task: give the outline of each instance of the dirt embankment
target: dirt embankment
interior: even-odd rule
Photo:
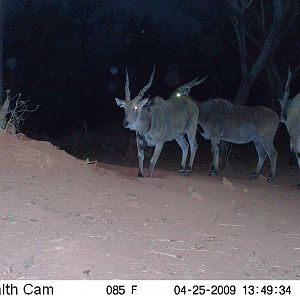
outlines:
[[[31,140],[18,140],[9,136],[1,136],[0,141],[0,279],[200,279],[300,279],[300,192],[291,184],[297,181],[294,175],[291,179],[282,173],[274,184],[266,184],[264,177],[253,183],[244,177],[225,174],[217,178],[206,177],[207,170],[189,177],[180,177],[174,172],[156,169],[155,178],[136,179],[137,169],[105,165],[98,162],[96,166],[72,157],[48,143]]]

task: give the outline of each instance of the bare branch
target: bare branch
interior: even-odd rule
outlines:
[[[245,0],[247,1],[242,1],[243,3],[243,14],[245,12],[248,7],[252,4],[253,0]]]
[[[226,0],[227,4],[232,8],[235,13],[241,14],[242,12],[239,6],[235,0]]]
[[[235,13],[240,14],[244,14],[248,7],[252,4],[253,0],[239,0],[241,1],[235,0],[226,0],[226,1],[231,8],[232,8]]]
[[[288,76],[287,81],[285,86],[285,90],[283,98],[284,101],[288,100],[290,93],[290,88],[291,78],[292,76],[290,67],[289,65],[288,72]]]
[[[7,110],[6,114],[10,113],[10,117],[9,119],[5,124],[2,129],[2,132],[5,133],[8,131],[14,134],[19,130],[20,123],[24,122],[25,121],[24,114],[28,112],[33,112],[37,110],[39,106],[37,104],[37,107],[32,110],[28,109],[27,103],[30,101],[21,101],[21,97],[22,95],[20,92],[19,94],[13,97],[12,99],[16,98],[17,97],[14,108],[11,110]],[[10,93],[7,93],[7,97],[5,101],[6,102],[11,100],[10,97]]]
[[[266,30],[265,27],[265,12],[263,0],[260,0],[261,14],[261,21],[262,31],[265,35]]]

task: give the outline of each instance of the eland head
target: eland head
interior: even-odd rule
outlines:
[[[150,88],[153,81],[154,76],[155,72],[155,65],[154,65],[152,73],[148,82],[144,87],[140,90],[138,95],[131,100],[129,85],[129,78],[127,68],[126,71],[125,94],[125,100],[115,98],[117,105],[124,108],[125,115],[123,123],[123,126],[131,130],[138,130],[138,123],[140,119],[142,109],[148,101],[150,97],[144,97],[145,92]]]
[[[190,92],[191,88],[202,83],[207,79],[209,75],[206,76],[200,80],[199,79],[198,81],[199,77],[196,78],[190,82],[187,83],[183,85],[178,88],[171,94],[170,98],[185,96],[188,96]]]

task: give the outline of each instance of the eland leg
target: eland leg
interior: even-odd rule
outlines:
[[[182,152],[182,158],[180,167],[179,171],[179,175],[183,176],[185,175],[185,171],[186,161],[188,153],[189,145],[184,136],[185,135],[182,135],[177,138],[176,137],[176,142],[178,143],[181,148]]]
[[[195,156],[198,146],[196,138],[196,130],[191,131],[193,132],[188,132],[187,135],[190,146],[190,157],[188,167],[186,168],[185,175],[190,176],[191,174],[192,169]]]
[[[269,158],[271,166],[271,170],[270,174],[268,178],[268,182],[272,182],[275,176],[276,171],[277,157],[277,152],[275,148],[273,143],[273,139],[270,141],[260,141],[260,142],[263,146]]]
[[[163,147],[163,143],[162,143],[155,145],[155,149],[152,157],[150,161],[150,170],[149,177],[152,177],[153,175],[153,171],[158,159]]]
[[[144,151],[141,147],[140,139],[137,134],[136,139],[137,146],[138,152],[138,160],[139,166],[138,177],[144,177],[143,174],[143,169],[144,155]]]
[[[297,187],[299,187],[300,189],[300,152],[296,154],[297,160],[299,171],[299,181],[297,185]]]
[[[221,141],[219,147],[219,167],[224,168],[230,167],[229,166],[229,160],[230,150],[231,144],[229,142]]]
[[[258,156],[258,161],[256,169],[251,175],[249,179],[251,180],[255,180],[259,175],[261,171],[261,169],[266,159],[267,155],[267,153],[264,148],[262,144],[258,141],[253,141],[255,145]]]
[[[213,157],[213,160],[211,170],[209,176],[217,176],[218,170],[219,151],[219,145],[220,141],[218,140],[211,140],[211,149]]]

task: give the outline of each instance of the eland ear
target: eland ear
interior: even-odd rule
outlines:
[[[148,98],[145,98],[139,101],[138,103],[140,107],[144,107],[148,102],[150,98],[151,97],[146,97]]]
[[[125,103],[125,101],[117,98],[115,98],[116,102],[116,104],[120,107],[124,107]]]

